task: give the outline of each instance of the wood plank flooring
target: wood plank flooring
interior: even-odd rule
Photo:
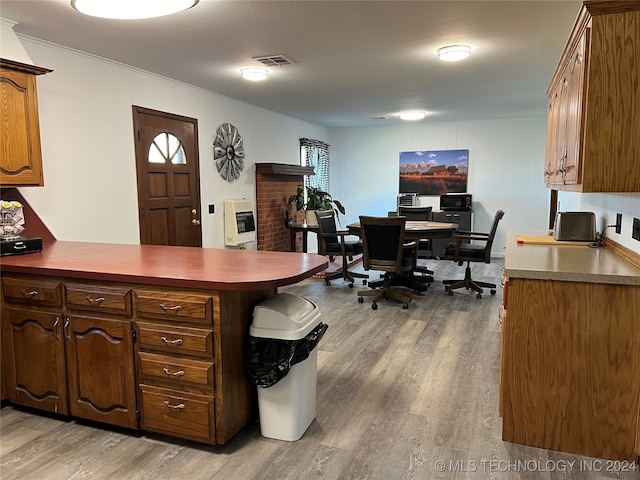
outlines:
[[[500,340],[499,310],[502,292],[476,300],[474,293],[460,289],[451,297],[444,291],[441,279],[461,277],[464,268],[447,261],[428,261],[428,266],[436,271],[436,283],[422,296],[414,296],[408,311],[392,300],[381,302],[377,311],[372,310],[370,299],[359,305],[355,293],[362,285],[350,290],[343,280],[335,280],[327,287],[323,280],[311,279],[280,290],[302,295],[316,302],[329,329],[318,347],[317,416],[301,440],[286,442],[261,437],[258,422],[248,426],[225,446],[213,447],[108,427],[104,429],[92,423],[39,414],[8,405],[0,410],[0,479],[5,480],[68,480],[73,479],[112,480],[191,480],[378,479],[382,480],[427,479],[640,479],[639,472],[619,473],[614,465],[601,461],[501,441],[501,421],[497,411]],[[473,264],[474,278],[500,282],[502,262],[498,261],[489,265]]]

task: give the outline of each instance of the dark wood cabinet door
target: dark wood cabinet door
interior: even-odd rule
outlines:
[[[70,411],[74,416],[120,426],[133,428],[137,426],[135,382],[133,356],[132,322],[128,320],[107,319],[98,317],[72,316],[65,317],[64,333],[67,341],[67,363]]]
[[[9,398],[14,403],[67,415],[68,410],[63,338],[62,333],[62,314],[9,307],[3,308],[3,327],[4,345],[7,349],[3,358],[7,363],[4,367]]]

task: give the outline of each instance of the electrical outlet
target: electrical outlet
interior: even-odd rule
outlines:
[[[639,241],[640,241],[640,220],[639,218],[635,218],[633,219],[632,238]]]
[[[210,204],[208,207],[208,210],[209,214],[213,214],[215,210],[215,206],[214,204]]]
[[[617,213],[616,217],[615,232],[617,234],[621,234],[622,228],[622,215],[621,213]]]

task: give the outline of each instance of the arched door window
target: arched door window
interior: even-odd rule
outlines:
[[[164,132],[157,135],[154,139],[149,149],[148,161],[151,163],[165,163],[169,161],[173,164],[186,164],[186,156],[180,140],[171,133]]]

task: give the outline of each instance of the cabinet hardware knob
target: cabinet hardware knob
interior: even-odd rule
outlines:
[[[166,367],[162,369],[164,373],[169,376],[184,376],[185,372],[182,370],[175,372],[173,372],[169,371]]]
[[[22,295],[26,297],[27,296],[32,297],[38,295],[38,291],[36,290],[28,291],[22,290]]]
[[[183,340],[179,338],[179,339],[172,340],[168,340],[166,337],[162,336],[161,339],[165,344],[175,344],[179,345],[183,343]]]
[[[92,303],[102,303],[106,300],[105,299],[104,297],[95,298],[92,298],[88,296],[85,297],[85,298],[87,302]]]
[[[174,307],[169,307],[164,304],[160,304],[160,308],[164,310],[165,311],[179,311],[183,308],[179,305],[173,306]]]
[[[170,404],[169,402],[165,400],[164,403],[164,404],[167,408],[176,409],[183,409],[187,407],[184,405],[186,404],[182,403],[175,405]]]

